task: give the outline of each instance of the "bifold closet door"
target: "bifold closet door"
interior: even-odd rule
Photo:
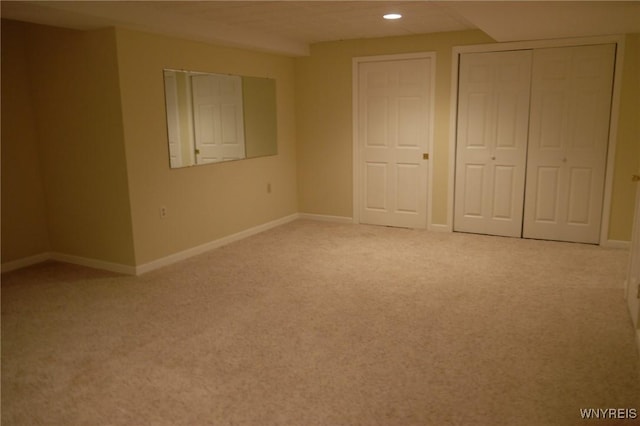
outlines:
[[[533,59],[530,123],[523,231],[523,237],[589,243],[599,243],[609,128],[615,44],[604,45],[535,49]]]
[[[528,50],[516,51],[462,54],[460,60],[454,210],[454,230],[458,231],[520,237],[522,230],[524,183],[525,176],[532,52]]]

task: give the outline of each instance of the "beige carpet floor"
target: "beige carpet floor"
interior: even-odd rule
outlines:
[[[47,263],[2,275],[2,425],[536,425],[602,424],[580,419],[580,408],[640,408],[640,366],[622,287],[628,252],[586,245],[299,220],[140,277],[123,276],[60,263]],[[630,419],[611,424],[638,424]]]

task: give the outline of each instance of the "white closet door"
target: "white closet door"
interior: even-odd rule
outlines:
[[[523,237],[589,243],[598,243],[601,221],[610,114],[615,45],[602,45],[541,49],[535,50],[533,60],[531,109]]]
[[[359,64],[358,73],[358,139],[359,153],[360,219],[362,223],[413,228],[426,228],[428,162],[422,156],[428,152],[430,134],[432,86],[432,58],[411,59],[368,62]]]
[[[457,139],[456,156],[454,230],[458,231],[520,237],[522,230],[523,202],[529,108],[531,50],[517,51],[462,54],[460,60]]]

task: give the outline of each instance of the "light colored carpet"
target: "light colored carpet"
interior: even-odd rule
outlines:
[[[580,420],[579,408],[640,408],[640,369],[632,327],[622,294],[628,252],[585,245],[318,222],[300,220],[140,277],[122,276],[66,264],[48,263],[6,274],[2,278],[2,425],[566,425],[599,423]]]

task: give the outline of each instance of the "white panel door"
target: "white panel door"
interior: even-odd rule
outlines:
[[[428,150],[431,131],[432,63],[431,57],[411,59],[368,62],[361,62],[358,67],[358,116],[359,182],[359,214],[361,223],[414,228],[426,228],[428,162],[422,157]]]
[[[458,231],[517,237],[521,237],[529,107],[531,50],[516,51],[462,54],[460,60],[454,210],[454,230]]]
[[[523,233],[523,237],[589,243],[599,243],[609,128],[615,45],[602,45],[540,49],[534,50],[532,78],[531,108]]]
[[[194,120],[194,129],[196,149],[196,163],[200,164],[227,160],[240,159],[245,156],[242,92],[242,82],[239,76],[209,74],[196,74],[191,77],[192,85]]]

